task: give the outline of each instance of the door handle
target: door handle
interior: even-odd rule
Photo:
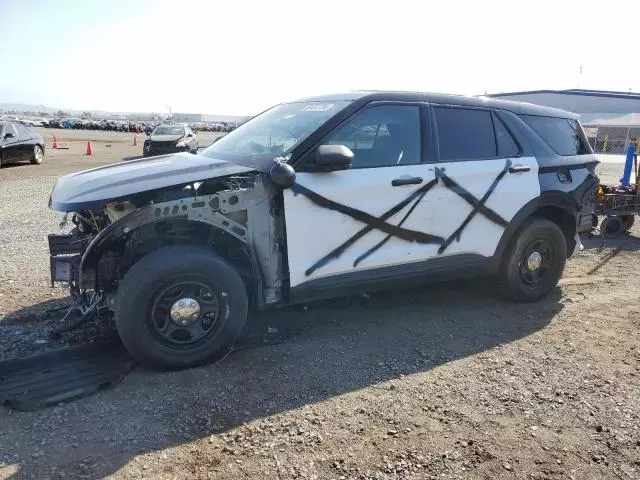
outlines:
[[[420,177],[405,177],[403,178],[397,178],[392,180],[391,185],[395,187],[398,186],[417,184],[418,184],[422,183],[423,179]]]
[[[508,171],[510,172],[508,173],[521,173],[528,172],[532,169],[531,168],[530,166],[516,165],[517,166],[510,167]]]

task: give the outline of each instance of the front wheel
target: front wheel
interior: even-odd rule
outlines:
[[[44,153],[42,147],[39,145],[35,145],[33,149],[32,157],[31,159],[31,163],[34,164],[38,165],[42,163],[44,158]]]
[[[564,234],[558,225],[546,219],[534,218],[522,226],[505,254],[500,273],[507,295],[514,300],[522,302],[532,302],[540,299],[550,293],[557,284],[562,274],[567,256],[567,246]]]
[[[198,247],[173,246],[162,248],[145,256],[131,267],[119,285],[115,319],[120,337],[132,356],[146,366],[173,369],[190,368],[208,363],[225,354],[241,334],[247,319],[248,299],[244,284],[234,268],[210,250]]]

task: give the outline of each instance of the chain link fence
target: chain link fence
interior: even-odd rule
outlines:
[[[584,129],[590,144],[596,153],[615,154],[625,154],[629,145],[636,145],[636,151],[640,154],[640,126],[610,126],[584,125]]]

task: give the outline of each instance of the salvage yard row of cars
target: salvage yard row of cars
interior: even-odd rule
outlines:
[[[0,167],[7,164],[28,161],[34,164],[41,164],[44,158],[45,144],[43,137],[32,129],[18,122],[6,122],[0,122]],[[161,124],[148,133],[148,137],[143,144],[143,157],[178,152],[197,153],[198,145],[197,134],[186,124]]]
[[[408,92],[349,92],[277,105],[234,129],[196,155],[180,152],[122,162],[60,177],[50,194],[49,208],[67,214],[74,225],[68,235],[49,235],[52,282],[66,283],[77,310],[113,314],[121,340],[133,356],[146,365],[164,368],[184,368],[204,364],[225,354],[243,331],[249,312],[364,291],[480,274],[496,277],[503,293],[517,301],[532,302],[544,297],[557,285],[567,259],[581,250],[579,233],[591,229],[598,179],[595,173],[597,162],[576,114],[535,105],[482,98]]]

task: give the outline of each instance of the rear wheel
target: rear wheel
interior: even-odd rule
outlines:
[[[119,286],[116,313],[116,323],[121,339],[133,357],[147,366],[174,369],[187,368],[205,364],[225,354],[241,334],[246,322],[248,302],[245,286],[235,269],[210,250],[197,247],[175,246],[160,249],[145,256],[128,271]]]
[[[514,240],[506,251],[500,274],[508,296],[516,301],[525,302],[535,301],[549,294],[557,284],[562,274],[567,256],[567,246],[564,234],[558,225],[548,220],[540,218],[533,218],[523,225]]]
[[[600,226],[600,230],[605,237],[614,238],[620,236],[625,230],[625,225],[624,216],[609,215],[602,222]]]
[[[629,231],[632,227],[634,224],[635,219],[635,215],[623,215],[622,218],[623,225],[624,229],[624,231]]]
[[[33,151],[31,161],[32,164],[38,164],[38,165],[42,163],[44,158],[44,153],[42,147],[39,145],[35,145],[33,149]]]

